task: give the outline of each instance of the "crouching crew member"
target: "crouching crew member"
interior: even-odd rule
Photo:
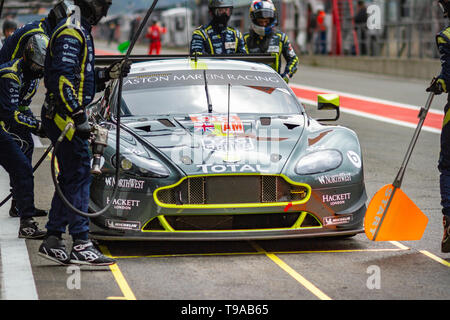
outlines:
[[[94,69],[95,50],[91,30],[107,13],[112,1],[108,0],[75,0],[74,4],[79,7],[81,16],[75,14],[59,23],[51,35],[47,56],[45,62],[45,72],[44,79],[47,90],[45,103],[42,109],[42,120],[45,131],[54,144],[68,122],[74,123],[76,129],[68,132],[56,153],[59,169],[58,181],[63,194],[72,205],[83,212],[88,211],[91,178],[90,171],[89,139],[91,128],[86,115],[85,108],[93,99],[96,92],[103,90],[106,82],[119,77],[121,69],[127,75],[130,70],[129,64],[121,68],[123,62],[118,62],[106,68]],[[93,244],[88,238],[89,228],[89,219],[75,213],[63,203],[56,192],[53,197],[47,225],[47,237],[39,248],[39,255],[63,265],[69,264],[108,265],[116,263],[114,259],[104,256]],[[67,228],[73,240],[73,246],[69,255],[67,252],[62,237]]]
[[[14,132],[31,132],[39,136],[43,135],[41,124],[30,111],[26,113],[19,111],[19,105],[28,91],[30,82],[43,76],[45,54],[49,39],[41,34],[30,37],[25,47],[23,57],[0,65],[0,145],[1,151],[0,164],[8,172],[11,181],[13,198],[17,200],[17,210],[20,217],[19,238],[44,238],[45,232],[39,229],[32,216],[35,216],[33,171],[30,159],[22,151],[19,144],[21,140]]]
[[[30,38],[36,35],[43,35],[47,38],[49,38],[52,30],[61,19],[67,16],[73,7],[73,1],[69,0],[64,0],[57,3],[50,11],[47,17],[40,20],[36,20],[26,24],[18,29],[9,37],[5,41],[3,46],[0,51],[0,64],[2,64],[23,56],[25,46]],[[10,133],[15,134],[22,142],[22,150],[31,162],[34,149],[34,143],[29,129],[23,126],[10,129]],[[39,79],[33,79],[24,84],[29,88],[19,105],[19,111],[25,114],[30,114],[29,106],[39,86]],[[12,217],[16,217],[19,215],[17,207],[17,199],[13,197],[9,214]],[[45,216],[49,213],[44,210],[35,208],[35,216]],[[12,186],[12,181],[10,178],[11,188]]]

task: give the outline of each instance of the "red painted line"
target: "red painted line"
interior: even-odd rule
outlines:
[[[292,208],[292,202],[291,202],[284,208],[284,212],[287,212],[288,211],[291,206]]]
[[[95,54],[98,55],[118,55],[120,54],[112,51],[99,49],[95,49]]]
[[[391,119],[407,122],[413,124],[417,124],[419,120],[418,117],[418,110],[413,110],[406,108],[379,102],[376,102],[368,100],[360,99],[339,94],[340,98],[340,104],[342,108],[345,108]],[[290,87],[297,96],[297,97],[314,101],[318,100],[316,95],[330,92],[302,88],[295,86]],[[425,120],[424,125],[436,129],[441,129],[443,120],[443,115],[429,111]]]

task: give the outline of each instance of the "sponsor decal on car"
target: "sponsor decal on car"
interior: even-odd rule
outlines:
[[[197,165],[197,168],[201,168],[202,169],[202,173],[223,173],[228,171],[235,172],[243,173],[244,172],[255,172],[253,173],[259,172],[266,173],[270,171],[263,169],[262,169],[260,165],[258,164],[254,165],[246,164],[240,165],[242,164],[227,164],[223,165],[219,164],[200,164],[202,165]]]
[[[343,172],[338,174],[332,175],[325,175],[319,176],[316,178],[320,183],[321,184],[332,184],[346,182],[350,182],[352,181],[352,177],[350,173],[347,173]]]
[[[350,200],[351,196],[351,193],[344,193],[340,194],[326,195],[322,195],[322,201],[332,206],[336,205],[340,205],[345,204],[346,200]]]
[[[324,217],[323,220],[323,226],[338,225],[342,224],[346,224],[352,221],[353,216],[351,215],[343,215],[341,216],[332,216]]]
[[[130,210],[135,207],[139,207],[140,201],[141,200],[123,199],[119,199],[114,199],[112,200],[114,209],[121,210]],[[106,203],[109,204],[111,200],[110,199],[108,196],[107,199]]]
[[[227,114],[210,115],[194,114],[190,115],[191,120],[194,124],[194,132],[209,133],[220,136],[243,134],[244,132],[244,126],[241,120],[238,115],[234,114],[227,115]]]
[[[116,220],[106,219],[106,226],[112,229],[127,230],[140,230],[141,226],[141,223],[138,221],[120,221]]]
[[[347,152],[347,156],[351,163],[357,168],[361,168],[362,164],[360,156],[355,152],[350,150]]]
[[[118,186],[120,188],[125,188],[139,190],[143,190],[145,181],[143,180],[139,180],[132,178],[128,178],[130,179],[119,179]],[[115,177],[105,177],[105,185],[107,186],[114,187],[115,183]]]

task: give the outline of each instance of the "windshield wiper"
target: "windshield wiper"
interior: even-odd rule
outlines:
[[[206,99],[207,97],[208,111],[210,113],[212,113],[212,105],[211,100],[209,95],[208,84],[206,76],[206,69],[204,69],[204,75],[205,85]]]

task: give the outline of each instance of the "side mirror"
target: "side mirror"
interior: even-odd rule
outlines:
[[[335,94],[319,94],[318,97],[318,110],[335,110],[336,112],[336,117],[334,118],[322,119],[317,119],[317,121],[335,121],[339,119],[340,114],[340,110],[339,108],[340,104],[340,100],[339,95]]]

